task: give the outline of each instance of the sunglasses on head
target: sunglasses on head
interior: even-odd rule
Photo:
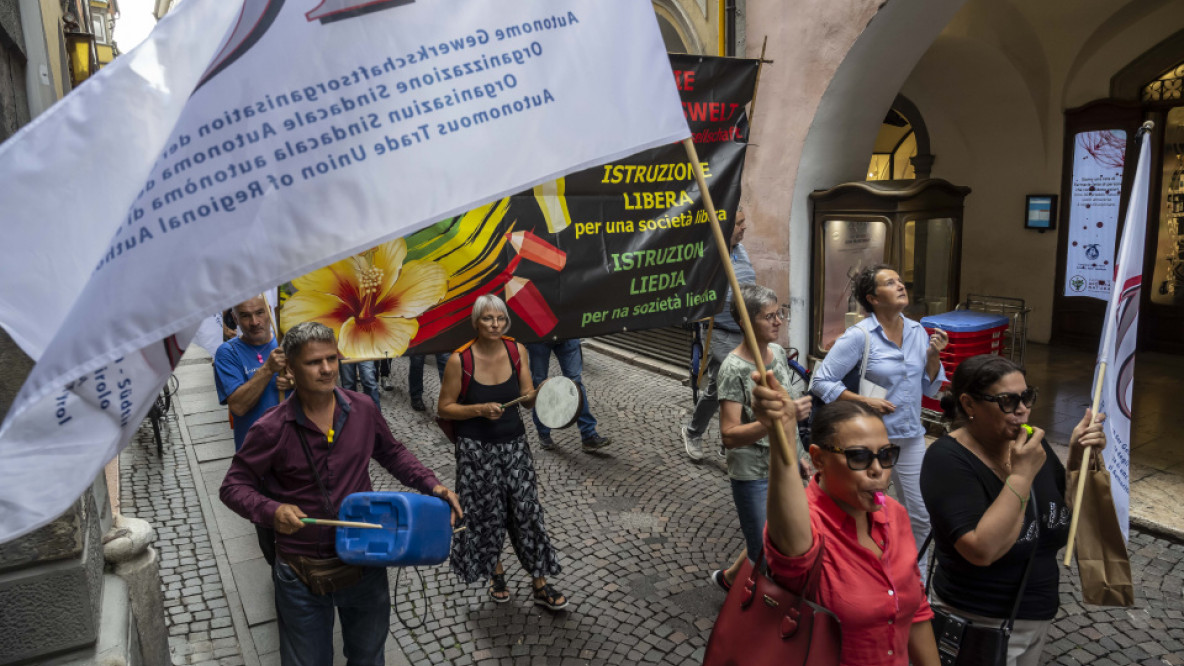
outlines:
[[[1021,402],[1027,407],[1031,407],[1036,399],[1038,392],[1036,387],[1030,387],[1021,393],[978,394],[974,394],[974,397],[980,400],[992,402],[998,405],[1001,411],[1006,414],[1011,414],[1016,410]]]
[[[873,459],[878,460],[882,468],[887,469],[894,466],[899,457],[901,449],[897,444],[887,446],[874,453],[869,449],[860,447],[844,449],[826,444],[816,443],[823,450],[844,455],[849,469],[856,471],[862,471],[867,469],[871,466]]]

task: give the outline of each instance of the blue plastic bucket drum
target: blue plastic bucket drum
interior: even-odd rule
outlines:
[[[448,558],[451,542],[450,508],[447,502],[438,498],[410,492],[365,492],[351,494],[343,501],[338,514],[340,520],[381,524],[384,529],[345,527],[337,527],[336,548],[339,558],[347,564],[380,567],[430,565],[441,563]]]

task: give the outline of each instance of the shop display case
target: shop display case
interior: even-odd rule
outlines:
[[[1150,301],[1155,305],[1170,306],[1184,305],[1184,237],[1181,233],[1184,229],[1184,107],[1175,107],[1166,114],[1163,134],[1164,138],[1158,233],[1148,240],[1156,246]]]
[[[908,286],[911,307],[904,313],[913,319],[953,310],[958,300],[964,199],[971,190],[940,179],[916,180],[851,182],[811,193],[813,234],[811,354],[821,358],[844,330],[864,316],[852,293],[852,278],[866,266],[883,262],[894,267]]]

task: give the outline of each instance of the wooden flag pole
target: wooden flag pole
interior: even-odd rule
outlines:
[[[366,362],[387,360],[390,356],[382,356],[380,357],[370,357],[346,358],[339,360],[339,365],[346,365]]]
[[[740,294],[740,287],[730,259],[730,247],[722,232],[693,140],[688,138],[682,141],[689,160],[694,171],[713,234],[733,295],[733,301],[740,316],[740,323],[746,343],[760,374],[762,386],[767,386],[766,370],[753,332],[750,318]],[[773,439],[777,445],[778,450],[787,464],[792,464],[795,459],[781,422],[774,422]]]
[[[768,37],[766,35],[763,41],[756,77],[754,84],[753,96],[750,103],[750,108],[748,116],[749,124],[749,138],[751,138],[754,125],[753,119],[755,115],[757,95],[759,90],[760,75],[764,64],[774,62],[765,59]]]
[[[1085,484],[1092,447],[1085,447],[1078,471],[1078,482],[1074,491],[1074,500],[1068,540],[1063,566],[1070,567],[1072,558],[1084,492]],[[1096,418],[1100,404],[1101,397],[1107,365],[1105,359],[1099,362],[1097,375],[1095,383],[1091,409],[1092,418]]]
[[[277,325],[272,314],[272,309],[270,304],[266,298],[266,291],[259,296],[265,301],[265,308],[267,312],[270,325],[276,340],[278,346],[281,341]],[[281,402],[285,400],[285,391],[277,387],[278,397]],[[277,301],[278,299],[278,289],[277,291]]]

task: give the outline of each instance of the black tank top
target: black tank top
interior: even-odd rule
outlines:
[[[519,413],[518,405],[506,409],[500,418],[494,421],[481,416],[455,422],[456,436],[487,442],[503,442],[525,435],[525,428]],[[521,395],[519,380],[515,372],[511,377],[501,384],[491,386],[479,383],[474,378],[470,380],[466,395],[459,403],[468,405],[488,403],[492,402],[502,404],[512,401]]]

